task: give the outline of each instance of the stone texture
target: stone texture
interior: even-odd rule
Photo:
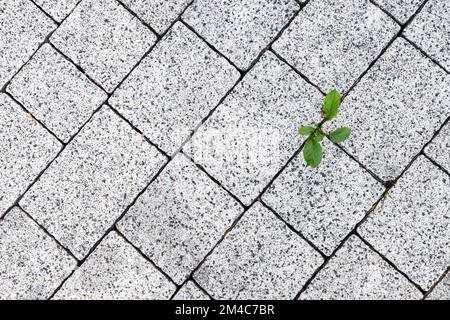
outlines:
[[[432,142],[425,148],[425,153],[450,173],[450,122],[448,122],[442,129]]]
[[[84,258],[93,246],[132,202],[139,192],[144,189],[166,160],[161,154],[108,107],[103,107],[70,143],[21,200],[20,204],[28,212],[66,247],[80,259]]]
[[[177,293],[172,300],[211,300],[209,296],[204,292],[192,281],[187,281],[181,288]]]
[[[183,155],[179,155],[174,158],[160,175],[130,209],[118,226],[119,230],[157,265],[161,268],[176,282],[181,284],[221,238],[226,231],[243,211],[239,203],[235,200]]]
[[[377,175],[384,180],[393,180],[398,177],[415,156],[432,137],[450,115],[450,109],[446,107],[450,104],[450,76],[424,56],[404,39],[400,39],[395,41],[387,51],[349,95],[341,108],[339,117],[333,122],[332,127],[336,127],[344,125],[353,129],[352,138],[347,140],[343,145],[346,150]]]
[[[1,89],[20,68],[32,55],[44,41],[47,35],[57,26],[29,0],[9,0],[0,2],[0,28],[1,32],[0,43],[0,87]]]
[[[389,192],[389,196],[383,205],[379,206],[359,228],[360,234],[373,245],[375,249],[392,262],[412,280],[426,290],[445,272],[450,263],[450,200],[450,177],[421,155],[412,165]]]
[[[367,246],[356,236],[351,236],[337,252],[323,269],[318,274],[308,287],[305,292],[301,294],[300,299],[305,300],[412,300],[420,300],[423,294],[401,274],[397,271]]]
[[[397,24],[377,7],[367,0],[354,0],[350,1],[332,0],[324,0],[320,1],[310,1],[290,25],[278,41],[274,42],[273,49],[324,91],[328,91],[335,88],[342,92],[347,91],[369,66],[388,44],[400,28]]]
[[[86,71],[89,75],[110,93],[132,69],[155,42],[156,36],[135,17],[114,0],[83,0],[50,38],[51,42],[66,55]]]
[[[425,0],[374,0],[374,2],[378,4],[382,8],[391,14],[401,23],[406,23],[410,17],[412,17],[417,10],[418,10],[420,6]]]
[[[15,206],[6,216],[4,220],[0,220],[0,300],[14,300],[18,299],[41,300],[49,298],[51,295],[76,266],[76,261],[20,209]]]
[[[141,130],[154,143],[169,154],[173,154],[190,135],[195,129],[239,78],[240,73],[222,57],[213,51],[199,38],[181,23],[176,23],[165,37],[131,74],[110,100],[111,105],[115,108]]]
[[[67,16],[68,16],[75,7],[81,0],[34,0],[34,2],[57,21],[60,22]]]
[[[125,300],[168,299],[175,292],[176,286],[158,270],[119,235],[113,231],[105,237],[99,245],[83,264],[64,284],[54,297],[55,299],[64,300]]]
[[[61,139],[66,142],[73,136],[90,117],[95,110],[106,100],[107,94],[95,85],[62,56],[49,45],[45,43],[30,61],[11,82],[7,89],[20,103],[48,128]]]
[[[241,69],[247,69],[260,53],[277,35],[288,22],[299,8],[298,4],[293,0],[254,0],[250,1],[234,0],[197,0],[187,9],[182,18],[198,32],[203,37],[217,49],[231,60]]]
[[[28,115],[9,97],[5,94],[0,93],[0,170],[0,218],[4,214],[6,210],[14,204],[17,199],[26,191],[29,186],[56,156],[62,147],[60,143],[47,131]]]
[[[257,202],[254,206],[247,211],[236,226],[214,250],[194,276],[195,280],[216,299],[293,299],[313,273],[323,261],[322,257],[299,236],[290,229],[270,211]]]
[[[428,300],[450,300],[450,273],[447,273],[447,276],[442,279],[433,290],[427,297]]]
[[[307,83],[295,72],[275,57],[272,53],[267,52],[256,65],[236,87],[215,112],[197,131],[184,149],[196,162],[200,164],[222,184],[241,200],[245,205],[249,205],[258,195],[300,146],[303,139],[297,135],[297,129],[300,124],[317,122],[320,115],[319,111],[323,98],[319,91]]]
[[[379,183],[357,163],[331,143],[324,139],[324,158],[319,168],[313,169],[306,165],[301,155],[294,159],[263,196],[263,200],[290,224],[326,254],[330,255],[346,236],[365,215],[382,194],[384,190],[383,186]]]

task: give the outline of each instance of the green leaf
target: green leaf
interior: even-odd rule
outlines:
[[[336,117],[339,107],[341,103],[341,97],[338,91],[334,89],[327,94],[324,101],[324,105],[323,109],[325,121],[326,120],[328,121]]]
[[[308,136],[312,134],[315,130],[315,128],[310,126],[305,126],[301,127],[298,131],[299,135],[306,136]]]
[[[329,134],[329,137],[331,141],[335,143],[339,143],[343,142],[349,138],[351,134],[352,130],[350,128],[345,127],[337,129]]]
[[[306,142],[304,146],[303,151],[304,158],[307,164],[313,168],[317,168],[320,164],[322,160],[323,154],[322,146],[319,143],[314,140],[310,138]]]
[[[314,139],[316,142],[320,142],[323,141],[323,140],[325,136],[322,132],[317,131],[314,137]]]

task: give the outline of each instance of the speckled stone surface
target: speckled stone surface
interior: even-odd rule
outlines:
[[[429,300],[450,300],[450,273],[448,273],[439,283],[427,297],[426,299]]]
[[[450,173],[450,122],[448,122],[442,129],[438,135],[434,139],[426,148],[424,152],[440,165]]]
[[[123,3],[160,34],[164,32],[170,25],[179,16],[192,0],[122,0]]]
[[[240,73],[222,57],[213,51],[199,38],[181,23],[176,23],[166,36],[142,62],[119,88],[110,100],[110,104],[114,107],[137,127],[154,143],[169,154],[174,153],[208,114],[240,77]]]
[[[172,300],[211,300],[209,296],[204,292],[192,281],[187,281],[181,288],[177,293]]]
[[[297,135],[297,129],[300,124],[317,122],[320,115],[319,111],[323,98],[319,91],[307,83],[296,73],[268,51],[257,64],[235,88],[215,112],[197,131],[184,149],[196,162],[200,164],[246,205],[252,202],[300,146],[303,139]]]
[[[348,90],[388,44],[400,28],[397,24],[377,7],[367,0],[342,1],[338,0],[323,0],[319,1],[310,1],[290,25],[278,41],[274,42],[273,49],[324,91],[328,91],[335,88],[342,92]]]
[[[62,140],[66,142],[74,135],[89,118],[94,110],[98,108],[107,99],[107,94],[89,80],[69,62],[49,45],[45,44],[13,79],[7,89],[20,103],[48,128]]]
[[[17,199],[24,193],[29,186],[56,156],[62,147],[60,143],[48,132],[31,117],[25,113],[21,107],[5,94],[0,93],[0,170],[0,218],[4,214],[7,209],[12,206]]]
[[[156,36],[136,18],[114,0],[83,0],[51,37],[50,41],[66,55],[82,68],[110,93],[132,69],[155,42]]]
[[[384,187],[347,155],[327,140],[324,140],[324,159],[318,170],[307,167],[301,155],[294,159],[263,196],[263,200],[289,223],[326,254],[330,255],[346,236],[366,214],[372,206],[380,197],[384,191]]]
[[[130,209],[118,225],[118,229],[176,282],[181,284],[221,238],[226,231],[244,210],[235,200],[183,155],[179,155],[174,158],[160,175]]]
[[[194,275],[195,280],[216,299],[293,299],[313,273],[323,261],[322,257],[298,235],[291,230],[270,211],[257,202],[245,214],[235,227],[215,249]]]
[[[398,39],[388,50],[350,94],[342,106],[339,117],[333,122],[332,126],[336,127],[344,125],[353,129],[352,137],[343,144],[344,148],[383,180],[392,180],[399,176],[413,158],[433,136],[450,114],[450,76],[424,56],[404,39]]]
[[[332,258],[325,267],[321,270],[308,287],[300,296],[300,300],[418,300],[422,298],[422,293],[401,274],[392,267],[375,252],[356,236],[351,236]]]
[[[104,300],[169,299],[176,289],[175,285],[158,270],[119,235],[113,231],[106,236],[95,250],[80,268],[76,270],[72,276],[68,279],[53,298],[60,300]]]
[[[0,28],[1,32],[0,41],[0,88],[4,86],[10,79],[32,55],[39,46],[45,39],[48,34],[56,28],[56,25],[29,0],[9,0],[0,2]]]
[[[427,3],[422,10],[405,31],[406,37],[415,43],[429,55],[440,63],[446,70],[450,72],[450,18],[450,2],[446,0],[432,0]]]
[[[405,173],[389,192],[389,196],[385,201],[383,206],[379,206],[360,227],[358,230],[362,237],[371,243],[375,249],[387,258],[426,291],[446,270],[450,263],[450,177],[424,157],[420,156]]]
[[[21,206],[28,212],[78,258],[82,259],[99,239],[132,202],[139,192],[144,189],[166,160],[161,154],[108,107],[103,107],[66,148],[20,201]]]
[[[247,69],[253,61],[257,58],[259,54],[277,35],[299,9],[299,5],[293,0],[254,0],[250,1],[234,0],[197,0],[187,9],[182,18],[198,32],[203,37],[217,49],[231,60],[241,69]]]
[[[391,14],[401,23],[406,23],[410,17],[412,17],[416,11],[420,8],[420,5],[426,0],[374,0],[374,2],[378,4],[382,8]]]
[[[15,207],[6,216],[4,220],[0,220],[0,300],[14,300],[18,299],[41,300],[49,298],[59,285],[72,271],[76,266],[76,261],[21,210]]]
[[[70,13],[81,0],[33,0],[39,6],[54,19],[60,23],[66,16],[70,14]]]

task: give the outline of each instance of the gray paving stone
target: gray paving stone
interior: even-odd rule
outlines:
[[[24,112],[22,108],[18,105],[9,97],[5,94],[0,94],[0,161],[0,217],[4,214],[7,209],[12,206],[17,199],[26,191],[29,186],[55,157],[60,150],[62,146],[55,138],[32,118]]]
[[[70,143],[21,200],[20,205],[78,258],[83,259],[92,247],[146,186],[165,162],[165,158],[125,122],[108,107],[103,107]]]
[[[173,300],[211,300],[208,295],[201,290],[193,281],[187,281],[177,293],[174,297]]]
[[[176,286],[149,262],[143,257],[124,239],[113,231],[107,235],[79,269],[77,269],[56,294],[54,298],[60,300],[125,300],[168,299],[175,292]]]
[[[254,206],[247,211],[239,222],[218,246],[194,275],[195,280],[216,299],[293,299],[313,273],[321,264],[323,260],[321,256],[299,236],[287,227],[285,223],[278,219],[274,214],[257,202]]]
[[[329,262],[318,274],[300,297],[303,300],[410,300],[412,299],[417,300],[422,298],[422,293],[401,274],[391,266],[376,253],[367,246],[356,236],[351,236],[332,258]]]
[[[445,272],[450,262],[450,199],[450,177],[431,163],[425,157],[420,156],[405,173],[389,193],[389,197],[382,206],[379,206],[359,228],[359,233],[373,245],[375,249],[392,262],[412,280],[426,290]]]
[[[324,91],[335,88],[342,92],[347,91],[376,58],[400,29],[398,25],[375,5],[366,0],[343,1],[339,0],[323,0],[319,1],[310,1],[290,25],[278,41],[274,43],[273,48],[277,52]]]
[[[446,70],[450,72],[450,43],[449,39],[450,29],[450,2],[446,0],[431,0],[426,4],[422,10],[405,31],[406,37],[411,40],[425,51],[429,55],[441,64]]]
[[[357,163],[331,143],[324,140],[324,158],[320,167],[316,169],[307,167],[301,155],[294,159],[263,196],[263,200],[297,230],[316,245],[325,254],[330,255],[346,236],[365,215],[382,194],[384,190],[383,186],[379,183]]]
[[[448,273],[446,277],[439,282],[439,283],[427,297],[427,300],[450,300],[450,273]]]
[[[132,69],[155,42],[156,36],[136,18],[114,0],[83,0],[50,38],[51,42],[66,55],[85,70],[89,75],[110,93]]]
[[[54,19],[60,23],[64,18],[70,14],[80,0],[33,0],[38,5]]]
[[[9,0],[0,2],[0,28],[1,32],[0,43],[0,88],[4,86],[10,79],[31,56],[43,41],[47,35],[56,28],[55,24],[29,0]]]
[[[169,164],[161,174],[149,187],[128,212],[118,225],[119,230],[177,283],[181,284],[221,238],[225,232],[244,210],[235,200],[183,155],[178,155]]]
[[[450,122],[443,127],[441,131],[438,135],[425,149],[425,153],[450,173]]]
[[[122,0],[123,3],[160,34],[167,30],[171,23],[177,19],[178,17],[192,0]]]
[[[300,146],[303,139],[297,135],[298,125],[317,122],[323,97],[315,88],[307,83],[296,73],[268,51],[218,108],[215,112],[197,131],[184,149],[196,162],[200,164],[247,206],[262,192],[264,188]]]
[[[49,45],[45,43],[28,63],[11,82],[7,89],[20,103],[48,128],[61,139],[66,142],[74,135],[89,118],[94,110],[98,108],[107,99],[107,94],[89,80],[74,66]]]
[[[293,0],[254,0],[250,1],[234,0],[197,0],[187,9],[182,18],[198,32],[203,37],[217,49],[231,60],[241,69],[247,69],[260,53],[277,35],[280,30],[287,24],[294,14],[299,9],[299,5]]]
[[[115,108],[136,126],[154,143],[169,154],[173,154],[189,136],[239,78],[240,73],[222,57],[213,51],[199,38],[181,23],[176,23],[165,37],[142,62],[119,88],[110,100],[111,105]]]
[[[375,3],[379,4],[381,8],[382,8],[391,14],[401,23],[406,23],[410,17],[412,17],[417,10],[418,10],[420,6],[425,0],[374,0]]]
[[[340,114],[332,126],[335,127],[344,125],[353,128],[352,137],[343,144],[345,149],[367,167],[384,180],[393,180],[400,175],[413,158],[433,136],[450,114],[450,109],[446,106],[450,105],[450,76],[424,56],[404,39],[398,39],[393,44],[349,95],[341,108]]]
[[[26,299],[33,300],[47,299],[53,292],[72,271],[76,266],[76,261],[21,210],[15,207],[6,216],[4,220],[0,220],[0,300],[7,300]]]

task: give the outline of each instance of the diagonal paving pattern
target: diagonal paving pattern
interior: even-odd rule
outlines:
[[[450,18],[450,6],[447,0],[165,0],[12,0],[0,2],[0,291],[0,299],[423,299],[450,299]],[[354,129],[352,138],[339,146],[326,141],[323,164],[316,170],[306,167],[300,155],[303,139],[296,134],[298,126],[318,122],[324,92],[337,87],[344,95],[342,111],[333,126],[346,125]]]

